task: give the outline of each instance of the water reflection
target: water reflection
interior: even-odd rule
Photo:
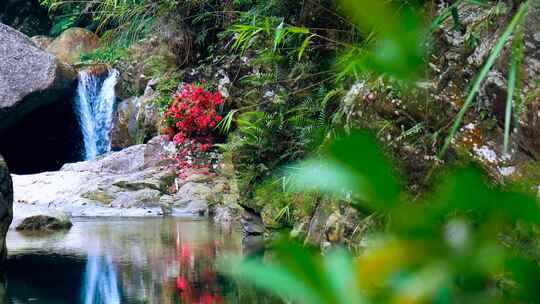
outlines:
[[[83,285],[84,287],[82,297],[85,304],[103,303],[106,304],[117,304],[121,302],[119,289],[115,267],[110,256],[105,257],[96,255],[89,255],[85,272],[85,279]]]
[[[8,236],[10,254],[7,269],[7,289],[4,293],[8,303],[74,303],[97,304],[136,303],[158,303],[162,304],[187,303],[274,303],[251,288],[229,280],[218,273],[216,269],[215,260],[227,253],[242,254],[242,237],[237,231],[218,231],[209,222],[177,219],[95,220],[77,220],[69,233],[44,236],[23,235],[11,230]],[[0,297],[3,289],[0,283]]]

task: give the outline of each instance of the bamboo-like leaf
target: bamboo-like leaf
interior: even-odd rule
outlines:
[[[298,61],[300,61],[308,46],[311,44],[312,40],[315,36],[316,35],[310,35],[305,39],[299,49],[298,57]]]
[[[509,71],[508,78],[508,84],[506,105],[505,114],[504,139],[504,146],[503,153],[508,153],[509,140],[511,131],[512,109],[516,107],[518,103],[513,101],[519,99],[519,94],[515,94],[518,80],[518,75],[519,67],[521,63],[523,56],[523,34],[520,30],[514,37],[512,49],[511,64]]]
[[[461,109],[456,117],[443,146],[438,156],[440,159],[444,156],[448,149],[460,126],[465,114],[471,105],[481,87],[482,82],[486,78],[488,74],[504,47],[504,46],[511,36],[515,29],[522,20],[527,11],[529,6],[529,2],[525,2],[521,6],[502,35],[476,78],[470,91]]]
[[[274,51],[276,51],[278,46],[282,43],[286,34],[287,30],[287,29],[284,28],[284,22],[282,21],[278,26],[275,31],[274,44]]]

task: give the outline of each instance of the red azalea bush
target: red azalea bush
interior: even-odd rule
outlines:
[[[168,109],[164,114],[164,127],[163,132],[166,136],[168,140],[172,141],[181,149],[177,156],[177,160],[181,175],[186,169],[207,167],[208,164],[204,162],[204,154],[212,149],[214,142],[213,131],[222,118],[218,113],[218,109],[224,102],[222,95],[219,92],[213,93],[204,89],[202,86],[194,84],[187,84],[182,87],[181,92],[175,95],[173,101]]]

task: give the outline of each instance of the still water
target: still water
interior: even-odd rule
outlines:
[[[48,235],[25,235],[15,231],[9,231],[7,241],[9,251],[7,273],[0,283],[0,303],[52,303],[56,304],[71,303],[98,304],[136,303],[269,303],[274,302],[251,288],[221,275],[216,271],[216,260],[227,254],[251,255],[260,253],[256,245],[248,249],[242,246],[242,235],[234,229],[223,231],[207,221],[167,218],[160,219],[75,219],[72,230]]]

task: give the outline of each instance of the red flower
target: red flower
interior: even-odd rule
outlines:
[[[213,148],[213,134],[216,124],[222,120],[222,116],[218,115],[218,109],[224,102],[222,95],[219,92],[213,93],[206,90],[201,86],[193,84],[187,84],[182,87],[180,92],[173,97],[174,99],[169,108],[165,111],[164,116],[165,127],[163,131],[168,140],[172,141],[177,145],[181,145],[183,148],[176,156],[177,165],[180,171],[180,176],[185,175],[187,170],[193,168],[205,168],[210,166],[199,163],[197,157],[209,151]]]

